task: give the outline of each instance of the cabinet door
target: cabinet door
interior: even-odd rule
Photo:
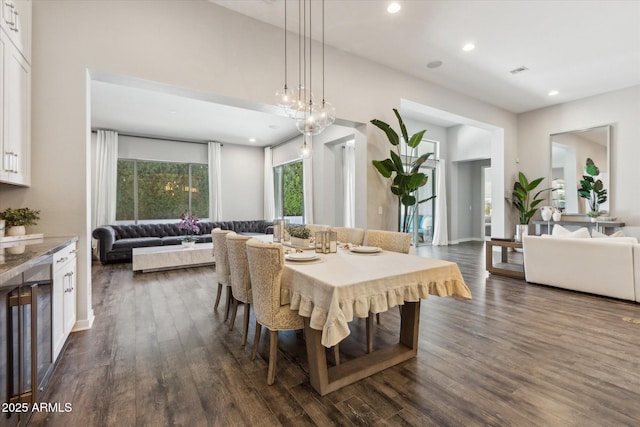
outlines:
[[[67,338],[74,326],[76,321],[76,259],[74,258],[69,264],[67,271],[67,287],[64,293],[64,302],[63,300],[64,309],[63,328],[65,336]]]
[[[2,2],[0,24],[14,44],[29,63],[31,62],[31,46],[32,4],[31,0],[0,0],[1,4]]]
[[[24,185],[30,185],[30,103],[31,95],[30,66],[11,43],[5,43],[4,68],[4,129],[3,168],[9,175],[9,181],[15,184]]]
[[[53,353],[53,360],[56,360],[63,346],[66,337],[64,334],[63,324],[64,320],[64,291],[67,278],[65,269],[59,268],[56,266],[54,273],[52,304],[52,331]]]

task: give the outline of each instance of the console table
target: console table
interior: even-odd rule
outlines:
[[[541,235],[543,230],[546,231],[546,234],[550,234],[554,224],[558,224],[564,226],[569,226],[586,227],[589,229],[593,228],[597,231],[601,232],[605,234],[610,234],[614,232],[616,228],[620,228],[625,226],[625,222],[615,221],[602,221],[592,222],[588,220],[578,219],[566,219],[568,220],[554,221],[548,221],[536,220],[531,222],[535,225],[535,231],[536,235]]]

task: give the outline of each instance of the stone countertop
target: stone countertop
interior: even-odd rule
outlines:
[[[6,282],[30,268],[32,266],[41,262],[69,244],[78,240],[76,236],[69,236],[65,237],[48,237],[0,244],[0,288],[2,288]],[[24,251],[21,250],[24,245]]]

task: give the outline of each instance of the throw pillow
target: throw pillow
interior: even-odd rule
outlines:
[[[607,235],[596,230],[593,230],[592,233],[592,237],[595,238],[600,238],[619,237],[624,237],[624,233],[622,231],[618,231],[614,233],[611,235]]]
[[[556,237],[567,238],[590,238],[589,230],[587,228],[583,227],[575,231],[571,231],[561,225],[555,224],[552,231],[552,236]]]

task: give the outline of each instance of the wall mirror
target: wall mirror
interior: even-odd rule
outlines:
[[[586,200],[580,197],[577,192],[584,170],[587,158],[591,158],[599,169],[601,173],[598,177],[603,183],[607,190],[608,200],[600,206],[600,210],[611,215],[610,208],[611,199],[610,164],[610,125],[559,133],[550,135],[551,155],[551,169],[550,173],[552,185],[555,191],[551,192],[551,204],[567,215],[586,215],[589,209]]]

